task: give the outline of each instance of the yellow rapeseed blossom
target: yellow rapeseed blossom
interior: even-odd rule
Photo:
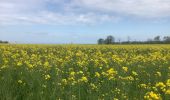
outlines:
[[[146,100],[162,100],[162,99],[159,94],[157,94],[152,91],[147,93],[146,94],[144,97]]]
[[[122,67],[122,68],[126,73],[128,71],[128,67]]]
[[[161,72],[156,72],[156,73],[160,78],[161,76]]]
[[[84,76],[81,78],[81,82],[88,82],[88,81],[87,77]]]
[[[170,95],[170,89],[166,90],[165,94],[166,94]]]
[[[97,86],[95,84],[91,83],[90,84],[91,89],[96,90],[97,88]]]
[[[158,82],[158,84],[157,82],[155,86],[161,89],[161,90],[165,90],[163,89],[167,86],[162,82]]]
[[[18,62],[17,65],[18,66],[22,66],[22,62]]]
[[[24,82],[22,80],[18,80],[18,83],[21,84]]]
[[[100,75],[98,72],[97,72],[95,72],[95,77],[98,77],[99,79]]]
[[[136,73],[138,72],[133,71],[132,70],[132,74],[135,76],[139,75]]]
[[[45,80],[47,80],[51,78],[52,77],[48,74],[46,75],[45,76]]]
[[[139,87],[146,89],[147,87],[147,85],[145,84],[140,84]]]
[[[75,76],[76,73],[73,71],[70,73],[70,76]]]
[[[170,87],[170,79],[168,79],[166,83],[166,85]]]
[[[117,74],[117,70],[116,72],[113,68],[111,68],[108,70],[107,71],[106,75],[108,76],[109,80],[114,79]]]
[[[65,86],[67,84],[67,80],[66,79],[62,79],[62,82]]]
[[[46,61],[44,64],[44,67],[49,67],[49,62]]]

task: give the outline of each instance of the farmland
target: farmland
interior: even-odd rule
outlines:
[[[5,45],[0,45],[0,99],[3,100],[104,100],[148,100],[168,100],[170,97],[170,45],[12,45],[9,44]]]

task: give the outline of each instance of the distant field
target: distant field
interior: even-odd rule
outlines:
[[[142,99],[151,100],[169,100],[170,96],[170,45],[12,45],[8,44],[6,45],[0,45],[0,100],[104,100],[144,100]]]

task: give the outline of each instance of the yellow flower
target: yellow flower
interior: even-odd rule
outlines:
[[[28,64],[28,68],[33,68],[33,65],[32,64]]]
[[[166,90],[165,94],[166,94],[170,95],[170,89]]]
[[[133,71],[132,70],[132,74],[135,76],[139,75],[136,73],[138,72]]]
[[[122,68],[126,73],[128,71],[128,67],[122,67]]]
[[[134,78],[131,76],[127,76],[126,78],[131,81],[134,81]]]
[[[97,86],[95,84],[91,83],[90,84],[91,89],[96,90],[97,88]]]
[[[146,89],[147,87],[147,85],[145,84],[140,84],[139,86],[142,88]]]
[[[157,94],[152,91],[147,93],[146,94],[144,97],[146,100],[162,100],[162,97],[161,99],[160,95]]]
[[[109,68],[111,69],[107,70],[107,73],[110,75],[117,74],[117,70],[116,72],[113,68]]]
[[[66,79],[62,79],[62,82],[65,86],[67,84],[67,80]]]
[[[88,81],[87,77],[83,76],[81,79],[82,82],[88,82]]]
[[[157,72],[157,74],[160,78],[161,76],[161,72]]]
[[[74,76],[75,74],[75,72],[73,70],[70,74],[70,76]]]
[[[97,72],[95,72],[95,77],[98,77],[99,79],[100,75],[98,72]]]
[[[158,87],[163,90],[166,86],[163,82],[158,82],[158,84],[157,82],[155,86]]]
[[[49,67],[49,62],[46,61],[44,64],[44,67]]]
[[[78,74],[83,74],[83,71],[79,71]]]
[[[19,62],[18,61],[17,66],[22,66],[22,64],[23,63]]]
[[[117,74],[117,70],[116,72],[113,68],[111,68],[108,70],[107,71],[106,75],[108,76],[109,80],[114,79],[114,78]]]
[[[22,80],[18,80],[18,83],[22,84],[23,83]]]
[[[170,79],[168,79],[166,83],[166,85],[170,87]]]
[[[51,78],[52,77],[48,74],[46,75],[45,76],[45,80],[47,80]]]

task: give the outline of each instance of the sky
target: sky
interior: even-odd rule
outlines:
[[[109,35],[115,36],[116,40],[126,41],[128,36],[132,41],[137,40],[146,40],[153,37],[158,35],[162,36],[170,36],[170,0],[0,0],[0,40],[6,40],[12,43],[45,43],[66,44],[71,43],[88,44],[92,44],[97,43],[97,39],[101,38],[105,38]]]

